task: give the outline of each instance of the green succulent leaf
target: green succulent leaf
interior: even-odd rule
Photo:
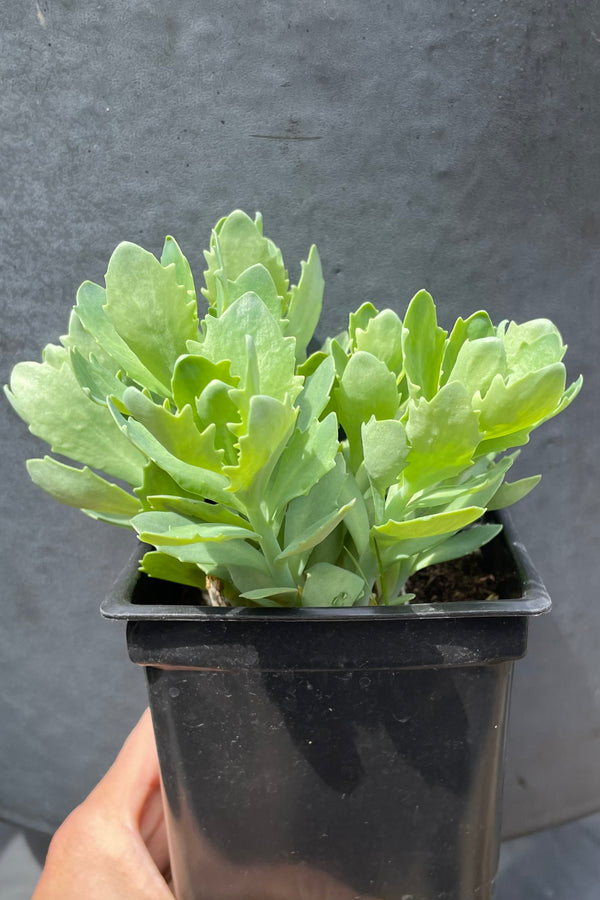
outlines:
[[[478,417],[472,408],[470,395],[462,384],[454,382],[444,386],[429,401],[424,398],[409,401],[406,432],[410,445],[403,477],[415,491],[458,474],[470,464],[481,438]]]
[[[405,427],[400,421],[389,419],[378,421],[373,417],[367,423],[362,424],[362,438],[365,467],[372,485],[379,491],[383,492],[394,483],[398,482],[402,470],[405,464],[409,449]]]
[[[190,297],[185,287],[178,283],[176,266],[163,267],[153,255],[134,244],[125,242],[119,245],[111,257],[105,278],[106,284],[106,303],[104,309],[116,331],[143,364],[168,391],[175,363],[179,356],[186,353],[186,342],[198,336],[198,320],[195,300]]]
[[[41,459],[30,459],[27,463],[27,470],[33,482],[56,499],[68,505],[98,512],[123,516],[130,518],[138,513],[142,507],[139,500],[116,485],[105,480],[86,467],[79,469],[65,465],[48,456]]]
[[[108,409],[97,404],[86,395],[79,385],[69,364],[67,351],[59,347],[63,361],[60,366],[53,366],[46,361],[42,363],[24,362],[14,366],[7,396],[17,413],[30,424],[30,431],[48,443],[53,451],[135,485],[141,482],[145,457],[119,431]]]
[[[459,558],[477,550],[486,544],[499,534],[502,529],[502,524],[483,524],[474,526],[451,536],[438,545],[432,550],[418,555],[412,571],[418,571],[426,567]]]
[[[462,509],[442,512],[398,522],[391,520],[382,525],[373,527],[373,532],[379,539],[397,542],[407,540],[426,538],[450,533],[467,526],[483,515],[485,508],[472,506]]]
[[[311,549],[327,537],[342,520],[352,507],[355,501],[354,500],[332,513],[322,518],[309,529],[292,540],[278,556],[277,561],[284,560]]]
[[[210,305],[216,306],[217,302],[216,276],[221,271],[228,280],[234,281],[246,270],[257,263],[267,268],[280,297],[287,297],[289,283],[281,252],[270,239],[264,237],[262,231],[262,217],[258,214],[253,222],[247,214],[240,210],[236,210],[229,215],[221,219],[213,231],[209,253],[204,253],[209,267],[205,272],[206,289],[201,290]]]
[[[243,527],[219,522],[208,523],[195,521],[191,517],[174,512],[159,511],[141,512],[132,519],[132,524],[142,541],[158,545],[174,545],[194,543],[206,541],[216,541],[220,542],[241,539],[257,538],[257,535]]]
[[[402,348],[403,330],[402,321],[394,311],[386,309],[369,319],[365,329],[356,328],[355,337],[356,349],[368,352],[385,363],[391,371],[398,373],[402,370],[403,356]]]
[[[362,458],[361,425],[373,417],[378,420],[394,418],[398,408],[398,393],[395,376],[384,363],[368,352],[358,351],[350,357],[335,395],[339,420],[348,438],[350,449],[350,456],[352,467],[357,468]]]
[[[463,344],[468,340],[472,342],[483,338],[496,337],[496,331],[487,312],[479,311],[470,316],[465,320],[458,318],[446,343],[443,359],[440,385],[445,384],[451,371],[454,367],[458,354]]]
[[[195,299],[196,295],[193,277],[190,266],[188,261],[182,252],[177,242],[171,235],[166,236],[161,257],[160,262],[163,267],[167,267],[171,265],[175,265],[175,276],[177,284],[183,286],[190,295]]]
[[[324,285],[320,260],[316,246],[312,245],[306,262],[302,261],[301,266],[301,275],[298,285],[291,288],[289,307],[287,314],[288,324],[284,331],[286,335],[296,337],[296,359],[298,363],[303,362],[306,356],[306,349],[313,335],[321,313]]]
[[[497,510],[505,508],[517,502],[526,496],[541,480],[542,475],[536,475],[521,479],[515,482],[502,484],[489,500],[486,505],[489,510]]]
[[[414,397],[422,396],[427,400],[432,399],[438,388],[442,361],[444,354],[446,332],[437,325],[436,309],[431,295],[423,290],[417,293],[410,302],[404,319],[402,348],[404,356],[404,367],[411,392]]]
[[[201,590],[205,590],[206,577],[196,564],[190,563],[183,563],[169,555],[158,551],[149,551],[144,555],[139,569],[150,577],[197,588]]]
[[[325,562],[316,564],[307,570],[305,583],[302,595],[302,607],[351,607],[360,597],[364,589],[364,583],[361,577],[347,570]]]

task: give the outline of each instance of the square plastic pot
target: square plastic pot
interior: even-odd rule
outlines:
[[[348,900],[370,896],[384,900],[491,900],[497,868],[505,739],[513,662],[526,652],[528,618],[550,609],[550,598],[505,517],[505,530],[484,550],[493,570],[511,573],[515,597],[485,602],[422,604],[390,608],[284,610],[199,607],[196,591],[129,572],[102,607],[106,617],[128,619],[127,638],[130,658],[145,669],[162,775],[173,877],[178,900]]]

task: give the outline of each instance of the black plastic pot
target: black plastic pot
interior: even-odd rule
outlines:
[[[377,897],[383,900],[490,900],[497,868],[505,732],[513,661],[526,653],[528,617],[549,610],[550,599],[509,525],[485,550],[493,568],[508,567],[517,580],[516,599],[389,608],[286,610],[218,609],[193,605],[198,596],[190,589],[138,576],[124,580],[103,607],[104,616],[128,619],[127,638],[131,660],[145,667],[163,780],[174,882],[178,900],[325,900]]]

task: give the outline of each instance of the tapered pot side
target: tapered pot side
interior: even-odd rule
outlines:
[[[178,900],[205,900],[281,896],[297,882],[314,900],[374,897],[384,900],[489,900],[492,896],[498,856],[505,737],[513,663],[526,652],[528,618],[550,609],[550,599],[504,515],[505,529],[484,551],[493,568],[509,567],[515,578],[514,598],[480,602],[349,609],[228,609],[194,606],[190,589],[129,574],[102,607],[105,616],[128,619],[127,636],[130,658],[145,668],[162,774],[174,881]]]

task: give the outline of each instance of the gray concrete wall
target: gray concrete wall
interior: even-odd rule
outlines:
[[[499,318],[553,317],[568,343],[571,376],[583,372],[587,383],[575,406],[540,432],[522,454],[522,473],[544,472],[543,484],[515,510],[515,519],[555,600],[554,614],[531,625],[531,654],[517,667],[506,796],[506,830],[515,833],[599,808],[600,680],[595,662],[598,595],[598,145],[599,3],[579,0],[443,0],[439,3],[311,0],[297,6],[274,0],[245,4],[228,0],[95,1],[43,0],[19,5],[3,0],[0,103],[2,380],[20,358],[38,358],[40,347],[64,331],[76,288],[85,279],[101,280],[112,248],[126,238],[159,252],[165,233],[177,236],[199,278],[209,227],[234,206],[263,211],[267,232],[280,243],[292,272],[312,241],[318,243],[328,283],[321,336],[344,326],[348,311],[366,299],[401,310],[419,287],[432,290],[444,325],[482,306]],[[23,460],[44,450],[5,404],[1,414],[2,624],[0,642],[0,814],[51,829],[100,774],[144,703],[141,675],[126,661],[123,633],[100,619],[96,608],[133,546],[125,534],[56,504],[28,483]]]

